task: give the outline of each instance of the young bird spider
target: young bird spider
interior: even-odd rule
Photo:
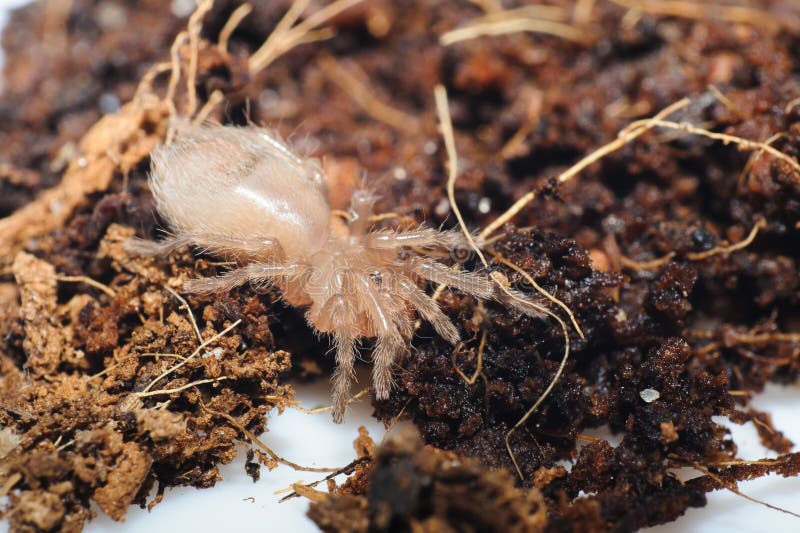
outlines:
[[[504,299],[487,275],[454,270],[426,255],[425,251],[454,248],[464,243],[462,234],[422,227],[411,231],[373,229],[370,224],[375,198],[368,190],[358,190],[353,193],[347,222],[333,212],[328,202],[327,183],[315,160],[301,158],[270,131],[262,128],[180,124],[174,143],[153,151],[150,183],[158,210],[174,234],[162,242],[132,242],[131,248],[143,253],[164,254],[187,244],[236,262],[238,267],[220,276],[189,281],[184,287],[187,292],[204,293],[227,290],[247,283],[276,286],[290,305],[306,308],[307,323],[318,332],[332,335],[336,352],[336,368],[333,378],[333,419],[342,421],[353,376],[357,342],[362,338],[375,338],[373,382],[377,399],[386,399],[390,393],[392,364],[408,350],[414,327],[414,311],[451,344],[459,342],[459,331],[419,285],[427,281],[449,286],[482,299]],[[530,315],[539,315],[540,307],[517,302],[505,302]]]

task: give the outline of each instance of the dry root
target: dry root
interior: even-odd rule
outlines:
[[[330,56],[324,56],[320,59],[319,64],[326,76],[338,86],[356,102],[369,116],[394,128],[406,134],[413,134],[419,131],[419,120],[414,116],[395,108],[384,102],[374,94],[365,80],[366,76],[355,64],[350,64],[346,67]]]
[[[797,179],[800,183],[800,163],[796,160],[771,146],[769,142],[758,142],[731,135],[713,132],[685,123],[664,120],[669,116],[689,105],[690,100],[685,98],[668,106],[651,118],[635,121],[621,131],[616,139],[599,148],[582,159],[557,177],[559,183],[567,182],[577,175],[588,166],[600,160],[633,141],[648,131],[655,128],[671,129],[693,135],[697,135],[720,141],[726,144],[735,144],[743,150],[768,153],[777,159],[786,163],[795,171]],[[494,221],[481,231],[479,238],[485,240],[501,227],[508,222],[535,198],[535,192],[531,191],[519,199],[507,210]]]
[[[107,190],[116,175],[124,175],[141,163],[158,144],[171,136],[168,131],[169,119],[179,114],[175,101],[183,71],[185,75],[187,105],[181,114],[204,120],[222,99],[220,94],[215,94],[199,112],[195,82],[197,74],[202,18],[212,8],[213,0],[203,0],[190,18],[186,29],[177,36],[172,47],[170,61],[154,64],[142,78],[134,98],[113,115],[104,116],[79,141],[79,155],[70,162],[59,184],[41,193],[37,199],[0,221],[0,257],[12,257],[29,240],[46,234],[64,225],[76,208],[83,204],[89,195]],[[332,36],[332,31],[317,29],[339,14],[363,0],[338,0],[312,13],[300,23],[296,22],[310,4],[310,0],[296,0],[268,38],[249,60],[250,74],[254,75],[266,68],[279,57],[299,45]],[[232,31],[246,14],[246,9],[236,10],[220,35],[221,43],[225,45]],[[165,96],[158,96],[153,89],[153,81],[167,71],[170,75]],[[188,58],[182,59],[181,50],[188,43]]]
[[[494,271],[489,274],[499,291],[511,303],[519,308],[535,310],[556,320],[562,328],[565,345],[562,359],[556,372],[546,389],[535,403],[511,429],[506,435],[505,442],[506,448],[520,478],[524,478],[510,444],[511,435],[527,421],[550,394],[562,375],[569,357],[570,349],[569,333],[565,322],[550,310],[528,299],[524,298],[518,293],[510,289],[508,279],[500,272]],[[458,162],[455,144],[455,138],[450,115],[446,90],[440,85],[435,88],[435,97],[440,127],[448,156],[448,171],[447,192],[451,207],[470,246],[480,259],[486,269],[490,270],[489,265],[482,251],[477,245],[473,236],[467,228],[455,198],[455,185],[458,175]],[[572,319],[577,331],[583,336],[571,310],[562,302],[542,289],[531,277],[527,277],[534,287],[546,297],[566,309]],[[511,265],[519,272],[525,273],[518,266],[506,261],[505,265]],[[437,291],[443,288],[440,286]]]
[[[467,25],[448,32],[440,36],[440,43],[444,46],[449,46],[459,42],[474,39],[485,36],[493,36],[524,32],[528,32],[551,35],[575,42],[584,43],[591,39],[585,28],[580,28],[563,22],[567,17],[565,10],[555,6],[533,5],[515,9],[503,10],[497,9],[493,6],[485,6],[486,15],[476,18]]]
[[[638,13],[647,13],[653,15],[686,18],[700,20],[718,20],[730,23],[750,25],[771,33],[777,32],[781,27],[798,28],[798,21],[792,18],[786,19],[763,10],[746,6],[716,4],[702,1],[674,0],[610,0],[614,3]]]

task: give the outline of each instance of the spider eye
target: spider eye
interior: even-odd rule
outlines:
[[[383,277],[382,273],[378,271],[374,271],[369,275],[370,279],[376,286],[380,287],[382,283],[383,279]]]
[[[466,247],[459,246],[454,248],[451,252],[451,256],[454,261],[461,264],[465,263],[470,257],[472,253],[470,249]]]

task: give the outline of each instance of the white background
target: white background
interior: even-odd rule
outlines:
[[[304,516],[308,503],[299,497],[281,504],[276,492],[298,481],[310,482],[321,478],[322,474],[298,472],[282,465],[270,473],[262,469],[262,479],[256,484],[244,472],[244,452],[235,462],[220,469],[224,481],[210,489],[176,488],[167,490],[163,501],[150,512],[132,506],[124,523],[116,523],[102,515],[88,525],[86,532],[173,533],[177,531],[209,532],[216,531],[258,530],[309,532],[318,531],[313,523]],[[282,415],[270,414],[268,432],[261,439],[280,455],[297,463],[309,466],[344,466],[354,458],[352,442],[357,436],[358,425],[365,425],[377,441],[383,436],[383,427],[370,417],[369,401],[365,399],[351,408],[344,424],[333,424],[328,413],[309,415],[290,409]],[[800,531],[800,519],[758,505],[727,491],[719,491],[709,495],[709,505],[701,509],[693,509],[677,522],[649,530],[660,533],[701,530],[711,532]],[[755,407],[771,413],[776,426],[796,443],[800,443],[800,387],[771,387],[753,403]],[[740,484],[740,490],[750,496],[800,513],[800,478],[768,477]],[[742,458],[753,459],[776,456],[760,445],[755,429],[749,424],[743,427],[731,426]],[[297,387],[299,400],[308,408],[326,405],[330,399],[326,383]],[[5,23],[7,10],[26,3],[26,0],[0,0],[0,27]],[[7,523],[0,523],[0,531],[7,531]]]

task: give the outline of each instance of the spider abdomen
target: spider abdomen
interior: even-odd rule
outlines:
[[[329,238],[330,212],[324,181],[314,162],[299,158],[267,130],[253,127],[238,128],[210,125],[203,126],[181,125],[174,143],[155,151],[152,158],[151,184],[159,212],[176,231],[192,235],[200,242],[206,237],[253,243],[277,243],[288,257],[305,257],[321,248]]]

